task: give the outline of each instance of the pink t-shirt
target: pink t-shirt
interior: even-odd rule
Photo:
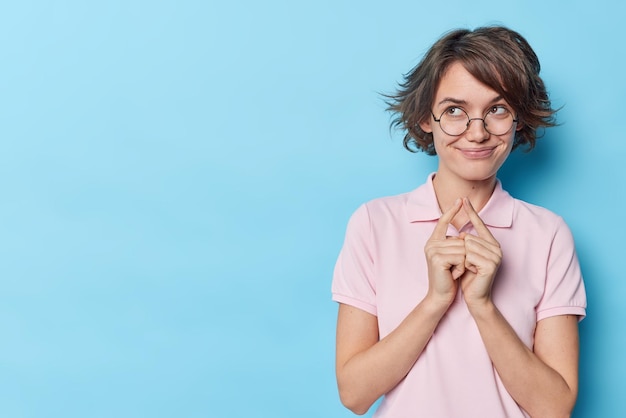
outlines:
[[[344,244],[336,264],[332,286],[332,300],[356,307],[377,316],[380,338],[389,335],[423,298],[428,290],[427,269],[424,247],[441,215],[433,187],[431,173],[426,184],[409,193],[374,200],[361,206],[350,219]],[[545,209],[513,198],[502,188],[499,180],[492,196],[479,215],[502,247],[503,260],[493,284],[492,296],[495,304],[525,344],[532,349],[536,323],[546,317],[569,314],[585,316],[586,296],[572,235],[562,218]],[[506,390],[488,355],[475,323],[469,312],[459,288],[459,293],[407,377],[386,395],[374,416],[378,418],[527,417]],[[451,225],[446,235],[458,236],[461,231],[476,234],[470,222],[459,231]]]

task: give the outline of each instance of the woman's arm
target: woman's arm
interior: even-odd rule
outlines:
[[[426,296],[392,332],[379,341],[378,320],[375,316],[351,306],[340,304],[337,327],[336,372],[340,397],[344,405],[357,414],[364,414],[378,398],[391,390],[405,377],[419,357],[441,319],[445,314],[455,297],[458,289],[458,279],[464,272],[465,251],[463,239],[446,239],[447,226],[463,205],[460,198],[451,209],[442,215],[426,245],[425,252],[428,265],[429,290]]]
[[[578,387],[578,358],[579,352],[578,329],[578,317],[573,315],[554,316],[539,321],[535,333],[534,352],[529,349],[519,338],[511,326],[491,302],[483,306],[470,308],[488,353],[507,390],[520,406],[534,418],[547,417],[569,417],[575,404]]]
[[[447,306],[439,306],[425,298],[404,320],[394,331],[379,341],[377,318],[369,313],[348,305],[340,304],[338,314],[336,356],[336,373],[340,397],[343,404],[353,412],[360,415],[365,413],[377,399],[395,387],[407,374],[423,350],[440,320],[447,310]]]
[[[463,235],[466,248],[466,271],[461,280],[461,285],[468,308],[476,323],[490,358],[508,391],[516,402],[533,417],[569,417],[576,401],[578,384],[578,358],[579,352],[578,329],[578,316],[568,315],[549,317],[538,322],[535,332],[534,349],[529,349],[522,341],[491,300],[491,284],[501,261],[502,255],[499,245],[473,208],[468,200],[464,200],[464,207],[479,236]]]

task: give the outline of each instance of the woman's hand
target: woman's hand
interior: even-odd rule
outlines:
[[[449,306],[455,298],[458,287],[458,283],[457,279],[466,273],[466,256],[465,241],[457,237],[446,237],[447,227],[463,206],[462,199],[457,199],[454,205],[444,213],[439,220],[431,236],[425,246],[425,254],[427,259],[429,287],[427,298],[429,297],[438,304]]]
[[[465,258],[464,263],[465,271],[461,279],[461,285],[466,304],[470,307],[490,301],[492,284],[502,259],[502,252],[499,244],[485,225],[472,206],[468,198],[463,198],[462,205],[478,235],[462,233],[460,237],[464,241]]]

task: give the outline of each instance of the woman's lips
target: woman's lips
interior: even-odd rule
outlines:
[[[470,149],[459,149],[465,158],[472,159],[481,159],[490,157],[493,153],[496,147],[488,147],[490,148]]]

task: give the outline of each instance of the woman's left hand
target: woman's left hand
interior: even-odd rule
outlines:
[[[472,206],[468,198],[463,198],[463,207],[476,231],[477,235],[462,233],[460,237],[465,240],[465,266],[466,270],[463,276],[461,276],[461,286],[466,303],[470,307],[489,302],[491,298],[491,291],[493,280],[501,263],[502,257],[502,252],[499,244],[485,225]]]

